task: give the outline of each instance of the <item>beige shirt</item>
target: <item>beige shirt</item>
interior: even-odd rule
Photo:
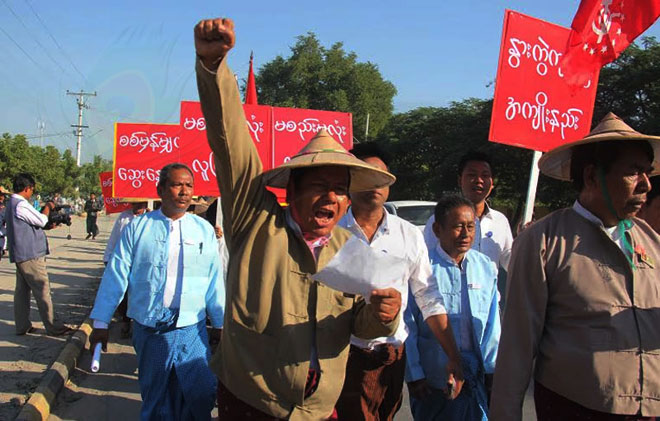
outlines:
[[[235,78],[223,59],[215,76],[197,62],[197,79],[202,108],[206,121],[208,139],[215,156],[217,176],[221,194],[225,233],[230,256],[226,286],[227,298],[221,348],[213,357],[210,365],[221,381],[235,396],[259,410],[278,418],[294,420],[320,420],[330,416],[342,389],[351,333],[366,338],[392,335],[396,330],[400,317],[386,326],[380,323],[371,305],[366,305],[364,299],[341,293],[311,279],[312,275],[325,265],[351,236],[348,231],[335,226],[329,242],[320,252],[316,260],[302,237],[287,224],[285,213],[272,193],[266,190],[262,177],[262,165],[248,130]],[[317,390],[309,398],[302,400],[314,341],[322,374]]]
[[[606,413],[660,416],[660,247],[660,237],[642,220],[633,217],[633,225],[629,232],[634,250],[634,272],[623,251],[601,227],[570,208],[555,212],[526,229],[514,242],[508,280],[508,293],[490,408],[490,420],[521,421],[522,402],[535,364],[534,379],[549,389],[585,407]]]

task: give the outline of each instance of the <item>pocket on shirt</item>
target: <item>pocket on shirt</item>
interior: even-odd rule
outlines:
[[[460,311],[461,300],[461,296],[460,292],[446,292],[440,291],[443,299],[445,308],[449,314],[458,314]]]

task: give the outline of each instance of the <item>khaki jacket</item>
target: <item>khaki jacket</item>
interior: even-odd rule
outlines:
[[[209,143],[215,155],[217,176],[221,194],[225,233],[230,256],[226,289],[227,299],[221,348],[211,361],[211,366],[222,382],[235,396],[259,410],[279,418],[314,420],[330,417],[343,385],[350,335],[367,338],[393,335],[398,325],[398,318],[387,326],[380,323],[370,305],[366,305],[363,299],[346,295],[312,280],[310,276],[322,268],[352,235],[338,226],[333,230],[330,242],[320,253],[317,263],[303,239],[287,225],[284,212],[273,194],[266,190],[262,177],[262,166],[247,127],[234,75],[223,60],[215,76],[197,63],[198,88],[206,124]],[[322,373],[318,388],[313,395],[302,401],[314,340]]]
[[[642,220],[635,218],[630,232],[635,250],[633,271],[623,252],[600,227],[584,218],[572,209],[564,209],[553,213],[525,230],[514,242],[508,281],[508,293],[494,382],[490,415],[491,420],[520,421],[523,399],[530,379],[533,363],[536,357],[534,379],[549,389],[585,407],[606,413],[660,416],[660,268],[660,237]]]

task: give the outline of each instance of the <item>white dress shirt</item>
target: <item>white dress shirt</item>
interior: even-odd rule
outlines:
[[[163,305],[166,307],[176,309],[180,307],[181,293],[183,281],[183,239],[181,229],[181,221],[188,216],[187,214],[177,220],[167,219],[170,224],[169,249],[168,257],[167,274],[163,299]],[[202,247],[202,242],[199,246]]]
[[[119,240],[124,229],[128,224],[135,216],[132,209],[128,209],[121,212],[116,220],[107,243],[106,248],[104,253],[103,262],[106,263],[109,261],[112,254],[116,245]]]
[[[476,218],[476,230],[472,248],[488,256],[499,267],[500,266],[507,270],[510,259],[513,237],[508,220],[505,215],[498,211],[491,208],[486,204],[483,215],[479,218]],[[433,214],[427,222],[424,231],[424,239],[428,248],[433,250],[438,244],[438,240],[433,231],[432,226],[435,221],[435,217]]]
[[[47,224],[48,220],[48,216],[38,211],[22,196],[17,194],[13,194],[12,197],[19,200],[15,210],[15,214],[16,218],[20,219],[31,225],[43,228]]]
[[[409,264],[405,281],[393,286],[401,293],[402,305],[400,310],[401,314],[406,310],[408,299],[408,290],[412,291],[415,300],[425,319],[433,315],[446,314],[443,300],[435,282],[428,282],[432,275],[428,254],[422,234],[417,227],[397,216],[390,214],[383,208],[383,219],[370,243],[361,228],[357,223],[351,210],[339,221],[338,225],[348,230],[366,243],[372,248],[384,253],[405,259]],[[364,349],[372,349],[377,345],[389,343],[397,346],[403,344],[408,336],[407,324],[401,321],[395,334],[389,337],[383,337],[367,340],[351,336],[351,343]]]
[[[8,242],[6,236],[7,235],[6,228],[5,219],[6,207],[4,206],[0,206],[0,250],[7,250],[7,244]]]

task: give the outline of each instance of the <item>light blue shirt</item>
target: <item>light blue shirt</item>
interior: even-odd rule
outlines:
[[[485,255],[473,249],[467,252],[460,267],[439,247],[429,251],[429,256],[433,272],[433,278],[440,290],[458,348],[463,351],[470,349],[479,356],[484,372],[493,374],[501,330],[497,286],[497,270],[493,261]],[[408,307],[404,315],[404,319],[409,329],[409,335],[406,341],[406,371],[405,380],[409,382],[425,378],[431,386],[439,389],[446,386],[447,379],[446,366],[448,359],[429,327],[423,321],[421,313],[413,300],[409,300]],[[471,320],[466,324],[461,319],[466,315],[471,316]],[[466,287],[467,293],[464,298],[463,291]],[[471,331],[467,331],[466,326],[471,326]]]
[[[164,322],[171,313],[163,304],[167,275],[170,240],[170,220],[159,210],[134,218],[123,232],[103,276],[90,317],[95,320],[109,323],[126,290],[128,290],[128,316],[144,326],[155,327],[158,322]],[[217,241],[213,228],[208,222],[194,215],[188,214],[181,218],[182,251],[183,255],[183,274],[177,327],[189,326],[202,320],[208,315],[214,328],[223,327],[225,293]]]

